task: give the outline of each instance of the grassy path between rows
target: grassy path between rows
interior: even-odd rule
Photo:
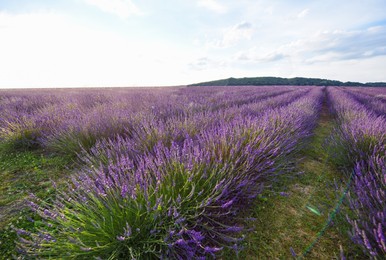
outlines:
[[[318,122],[313,135],[299,154],[294,173],[300,173],[292,177],[282,176],[272,190],[265,193],[257,203],[253,216],[257,220],[252,223],[254,231],[247,236],[245,249],[241,254],[240,259],[288,259],[294,256],[310,259],[330,259],[339,258],[341,246],[345,252],[350,251],[351,243],[347,235],[347,228],[342,220],[343,216],[339,216],[330,224],[329,217],[333,212],[343,192],[335,187],[335,183],[341,183],[342,174],[329,160],[329,155],[327,141],[334,126],[334,121],[328,109],[327,101],[325,96]]]
[[[6,143],[0,143],[0,238],[0,259],[11,259],[15,251],[15,240],[17,237],[13,227],[23,228],[27,230],[33,228],[38,224],[27,220],[26,215],[30,214],[26,206],[26,200],[31,192],[44,200],[49,200],[53,198],[55,191],[52,185],[52,181],[56,181],[65,182],[65,177],[71,174],[67,167],[72,167],[72,160],[65,157],[54,156],[50,156],[40,151],[35,151],[15,150]]]

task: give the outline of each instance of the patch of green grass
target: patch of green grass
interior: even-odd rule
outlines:
[[[0,207],[6,206],[10,203],[23,199],[29,192],[38,193],[48,189],[51,187],[51,180],[57,180],[66,170],[67,165],[71,164],[66,157],[51,157],[37,151],[19,150],[19,151],[10,149],[6,144],[0,144],[0,177],[2,181],[2,184],[0,188]]]
[[[27,220],[29,214],[31,214],[26,207],[25,200],[30,193],[34,193],[37,196],[45,200],[49,200],[53,198],[56,192],[52,185],[52,181],[59,182],[64,177],[68,175],[73,164],[72,159],[65,157],[51,156],[43,153],[43,151],[35,150],[16,149],[11,143],[0,142],[0,179],[1,181],[0,192],[0,255],[5,259],[10,258],[15,252],[15,244],[16,234],[14,228],[24,228],[28,230],[34,227],[35,224]]]
[[[344,245],[348,242],[346,238],[341,236],[340,226],[332,226],[322,235],[319,233],[323,230],[324,226],[329,224],[329,217],[333,212],[335,206],[338,202],[335,189],[333,186],[334,175],[330,168],[321,167],[320,163],[310,160],[305,160],[297,167],[305,172],[292,180],[288,179],[276,186],[273,191],[269,191],[265,194],[266,200],[257,202],[256,209],[253,214],[257,221],[253,223],[254,232],[250,234],[247,240],[246,250],[242,253],[248,258],[264,259],[273,258],[280,258],[287,259],[292,257],[290,247],[299,255],[304,254],[310,245],[320,236],[320,240],[311,250],[309,256],[316,259],[330,259],[334,257],[338,257],[340,252],[340,245]],[[284,191],[286,196],[280,195],[280,191]]]

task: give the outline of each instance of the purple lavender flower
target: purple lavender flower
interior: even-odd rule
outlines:
[[[285,192],[280,192],[280,194],[279,192],[280,196],[287,197],[289,196],[289,193]]]
[[[118,241],[124,241],[126,238],[123,236],[118,236],[116,237]]]

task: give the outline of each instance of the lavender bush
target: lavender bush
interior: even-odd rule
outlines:
[[[371,156],[366,161],[362,161],[357,163],[354,170],[355,174],[353,187],[349,197],[350,206],[355,214],[355,218],[348,218],[348,222],[352,225],[353,229],[350,235],[355,243],[360,244],[370,256],[386,256],[386,205],[386,171],[385,156],[381,157],[377,156]],[[383,152],[386,152],[384,148]]]

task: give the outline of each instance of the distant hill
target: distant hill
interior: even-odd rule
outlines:
[[[349,82],[343,82],[335,80],[331,80],[315,78],[307,78],[299,77],[291,78],[269,77],[264,77],[234,78],[230,78],[198,83],[192,84],[187,86],[230,86],[251,85],[255,85],[259,86],[266,85],[287,85],[310,86],[346,86],[379,87],[386,87],[386,82],[373,82],[369,83]]]

